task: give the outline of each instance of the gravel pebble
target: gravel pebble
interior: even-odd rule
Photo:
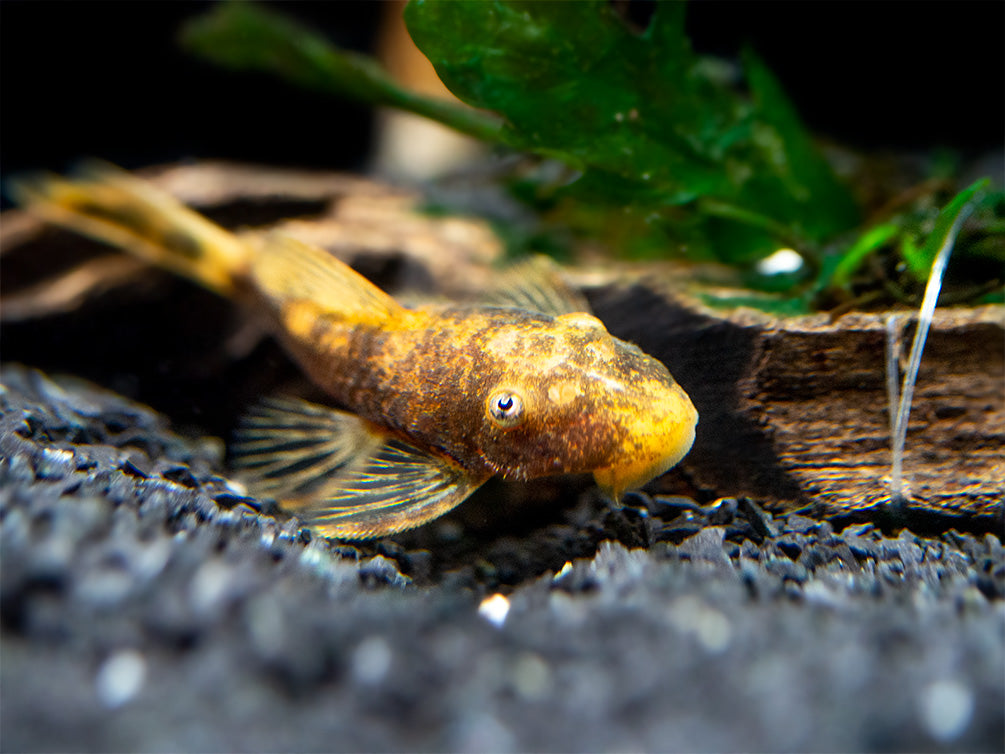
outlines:
[[[892,537],[868,523],[842,528],[801,516],[775,516],[743,497],[712,502],[631,494],[620,510],[608,510],[591,490],[523,533],[475,534],[454,519],[403,537],[372,543],[336,543],[313,537],[227,482],[217,441],[181,438],[150,410],[75,380],[58,380],[8,365],[0,392],[0,672],[2,751],[274,751],[779,750],[1000,751],[1005,729],[1005,552],[998,536],[954,531],[924,537],[906,530]]]

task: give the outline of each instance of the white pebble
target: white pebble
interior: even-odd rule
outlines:
[[[722,613],[694,597],[684,597],[675,601],[670,607],[669,621],[682,632],[692,634],[704,649],[712,654],[720,654],[729,647],[732,637],[732,627],[727,617]]]
[[[756,266],[758,272],[764,275],[771,275],[796,272],[803,266],[803,259],[801,255],[793,249],[787,248],[783,248],[776,251],[767,257],[759,261]]]
[[[360,643],[352,654],[351,664],[352,674],[357,681],[366,685],[376,685],[383,681],[390,669],[392,658],[392,652],[386,641],[379,637],[369,637]]]
[[[193,608],[197,613],[204,615],[220,608],[223,600],[231,583],[233,574],[231,568],[216,560],[210,560],[201,566],[195,574],[190,585],[190,601]]]
[[[510,602],[506,597],[500,594],[495,594],[482,600],[478,608],[478,613],[498,628],[504,624],[510,608]]]
[[[238,480],[232,479],[225,479],[224,482],[225,487],[231,492],[238,496],[244,497],[248,496],[249,492],[247,486]]]
[[[101,665],[95,680],[96,692],[102,704],[109,708],[117,708],[133,699],[143,686],[146,674],[146,663],[142,654],[135,650],[122,650],[112,655]]]
[[[461,752],[507,752],[519,750],[514,736],[506,726],[488,712],[477,712],[461,716],[449,748]]]
[[[932,737],[943,743],[955,740],[964,732],[972,717],[975,704],[974,694],[971,689],[954,680],[941,680],[928,685],[921,691],[920,702],[922,723]]]
[[[539,701],[548,696],[551,690],[551,672],[548,666],[542,658],[534,653],[527,652],[520,655],[516,660],[512,669],[512,678],[514,687],[518,695],[526,701],[532,702]]]

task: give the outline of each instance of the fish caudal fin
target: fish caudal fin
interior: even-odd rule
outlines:
[[[348,539],[365,539],[381,537],[418,526],[457,506],[485,481],[447,458],[424,451],[385,432],[354,415],[298,400],[271,400],[259,405],[247,416],[232,448],[234,468],[247,480],[252,493],[278,498],[284,507],[322,535]]]
[[[10,182],[8,190],[12,198],[29,211],[48,221],[130,252],[154,264],[187,277],[225,296],[234,292],[236,278],[247,267],[249,253],[244,243],[234,235],[184,206],[174,197],[150,184],[108,164],[91,161],[81,165],[74,178],[67,179],[45,174],[21,178]]]
[[[157,187],[109,164],[92,161],[82,164],[74,178],[66,179],[51,175],[28,176],[9,182],[10,196],[29,211],[53,223],[126,250],[154,264],[185,276],[222,295],[231,295],[249,284],[280,312],[290,307],[303,317],[332,316],[358,323],[379,322],[405,311],[396,301],[328,252],[279,233],[240,237],[214,224]]]

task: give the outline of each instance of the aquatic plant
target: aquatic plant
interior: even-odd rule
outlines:
[[[735,269],[740,283],[758,293],[706,297],[716,306],[750,305],[785,314],[918,301],[930,266],[926,228],[946,188],[920,192],[917,200],[866,225],[847,187],[837,178],[774,75],[752,50],[745,50],[739,68],[695,54],[685,33],[685,3],[658,3],[644,30],[635,28],[604,0],[570,3],[499,0],[412,0],[404,11],[408,30],[449,89],[466,105],[427,98],[401,88],[369,57],[337,49],[321,36],[270,8],[245,2],[223,3],[186,25],[181,40],[194,53],[231,69],[267,71],[314,90],[407,110],[438,121],[490,143],[531,155],[541,169],[531,164],[509,178],[511,192],[535,207],[544,227],[510,240],[518,247],[533,246],[553,228],[571,229],[576,236],[602,241],[612,252],[631,258],[677,257],[726,263]],[[972,231],[960,234],[957,257],[969,257],[978,269],[953,294],[974,302],[1003,300],[1000,265],[1005,261],[1005,197],[999,192],[996,200],[984,204]],[[763,262],[784,248],[799,263],[779,273]],[[558,170],[543,168],[543,162],[565,166]]]

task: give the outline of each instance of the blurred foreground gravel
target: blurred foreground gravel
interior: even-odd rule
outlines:
[[[561,522],[440,567],[435,539],[348,546],[310,538],[293,521],[272,519],[222,477],[221,445],[181,439],[153,412],[95,387],[7,366],[0,392],[0,607],[2,611],[0,745],[4,751],[855,751],[1002,751],[1005,739],[1005,555],[999,538],[956,533],[926,539],[906,531],[891,539],[866,524],[834,532],[830,524],[794,516],[772,518],[744,499],[703,508],[685,499],[632,496],[621,512],[583,502]]]

